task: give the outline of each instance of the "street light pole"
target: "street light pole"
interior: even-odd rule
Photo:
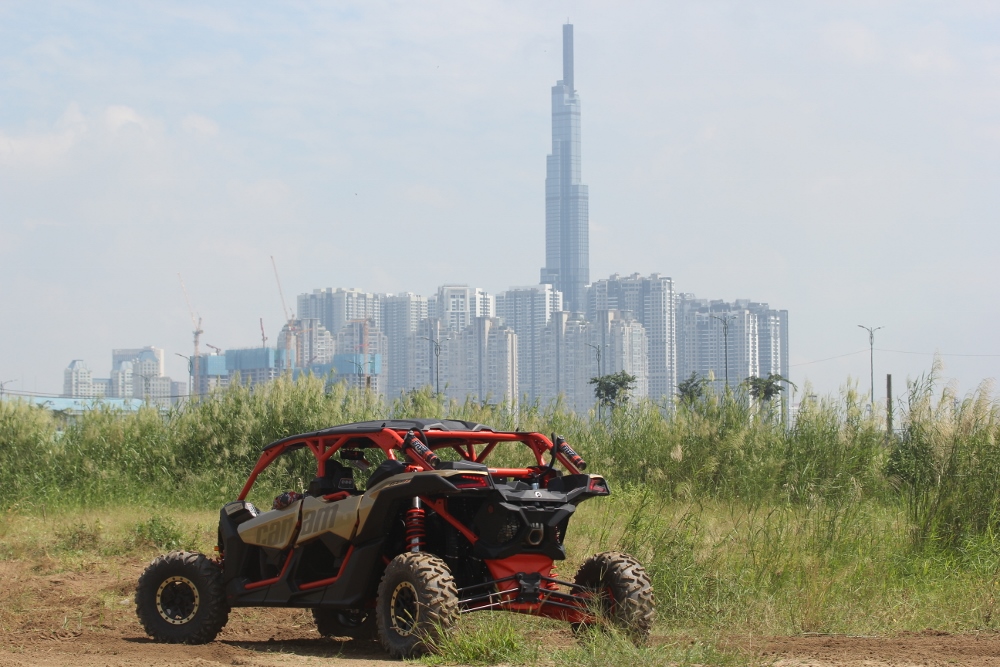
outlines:
[[[724,337],[725,374],[726,389],[728,392],[729,386],[728,359],[728,331],[730,322],[736,319],[736,315],[726,315],[722,317],[711,315],[712,318],[721,322],[723,327]]]
[[[436,396],[440,397],[440,357],[441,347],[439,342],[435,339],[425,336],[420,336],[419,338],[426,340],[432,343],[434,347],[435,363],[435,382]]]
[[[9,384],[19,381],[16,379],[11,379],[13,380],[0,381],[0,400],[3,400],[4,389],[7,384]]]
[[[870,353],[870,383],[871,391],[870,396],[871,408],[874,409],[874,385],[873,356],[874,332],[885,327],[874,327],[874,328],[859,324],[858,327],[864,329],[869,333]]]
[[[586,343],[584,344],[596,351],[596,355],[598,371],[598,380],[603,377],[601,363],[601,346]],[[599,420],[603,418],[602,400],[598,400],[598,412]]]
[[[191,378],[189,382],[189,399],[193,390],[192,388],[194,384],[193,370],[192,361],[191,357],[175,352],[175,356],[176,355],[187,360],[189,368],[189,377]]]
[[[366,380],[365,383],[367,389],[369,385],[367,374],[364,371],[364,366],[363,364],[353,360],[349,360],[358,370],[357,377],[365,376]],[[360,387],[360,381],[359,383],[359,389]]]
[[[596,351],[596,355],[598,371],[598,377],[602,377],[601,356],[601,346],[585,343],[588,347],[590,347]]]

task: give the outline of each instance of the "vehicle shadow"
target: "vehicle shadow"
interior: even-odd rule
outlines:
[[[326,638],[314,638],[316,639],[260,640],[216,640],[220,643],[260,653],[277,653],[326,658],[337,658],[347,660],[361,660],[394,663],[399,661],[391,659],[376,641],[352,640],[342,641]]]

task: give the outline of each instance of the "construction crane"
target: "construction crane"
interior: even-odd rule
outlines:
[[[261,332],[262,348],[266,348],[266,344],[268,339],[266,336],[262,316],[260,319],[260,328]]]
[[[214,350],[217,355],[219,355],[223,353],[222,349],[216,346],[209,344],[206,343],[206,346],[211,349]]]
[[[199,349],[200,337],[203,332],[201,325],[202,321],[201,317],[196,314],[193,308],[180,272],[178,276],[194,327],[193,335],[194,349],[191,366],[192,384],[191,394],[197,396],[199,393],[200,369],[199,358]]]
[[[288,310],[281,285],[279,276],[274,257],[270,256],[271,261],[283,309],[287,324],[287,333],[285,337],[285,350],[286,354],[285,361],[286,368],[290,369],[294,369],[294,363],[291,356],[292,341],[296,334],[297,327],[294,318],[294,314]]]

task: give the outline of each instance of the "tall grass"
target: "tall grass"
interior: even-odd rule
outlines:
[[[986,386],[961,399],[949,387],[936,394],[936,371],[910,385],[898,437],[886,438],[882,418],[850,384],[839,397],[805,402],[790,428],[744,395],[709,395],[695,403],[666,409],[651,402],[635,402],[615,410],[606,419],[571,413],[559,403],[522,405],[445,402],[426,388],[389,401],[308,376],[294,383],[286,377],[260,387],[230,386],[164,415],[151,408],[128,413],[100,407],[69,420],[50,411],[14,401],[0,402],[0,507],[97,506],[127,502],[166,504],[181,507],[212,507],[235,496],[264,445],[287,435],[365,419],[441,416],[484,422],[498,428],[562,433],[614,485],[639,485],[653,493],[658,501],[738,503],[747,507],[825,507],[848,513],[862,501],[907,508],[914,542],[958,548],[970,538],[989,539],[1000,533],[1000,408]],[[308,484],[312,468],[307,454],[274,464],[260,483],[265,491]]]

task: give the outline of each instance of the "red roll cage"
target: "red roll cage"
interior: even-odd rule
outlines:
[[[403,446],[407,429],[382,428],[381,430],[366,430],[355,432],[328,434],[319,432],[286,438],[265,447],[237,499],[244,501],[260,473],[285,452],[307,446],[317,461],[317,476],[325,475],[325,463],[332,455],[345,446],[358,449],[377,447],[391,460],[400,460],[396,453],[402,454],[411,471],[429,471],[435,469],[411,448]],[[543,434],[532,432],[514,432],[428,430],[420,432],[430,450],[452,449],[466,461],[482,463],[501,442],[522,442],[533,452],[537,466],[521,468],[489,468],[489,474],[502,477],[525,478],[535,476],[544,465],[543,456],[552,454],[554,446],[551,440]],[[581,471],[567,455],[556,449],[555,458],[573,475]]]

